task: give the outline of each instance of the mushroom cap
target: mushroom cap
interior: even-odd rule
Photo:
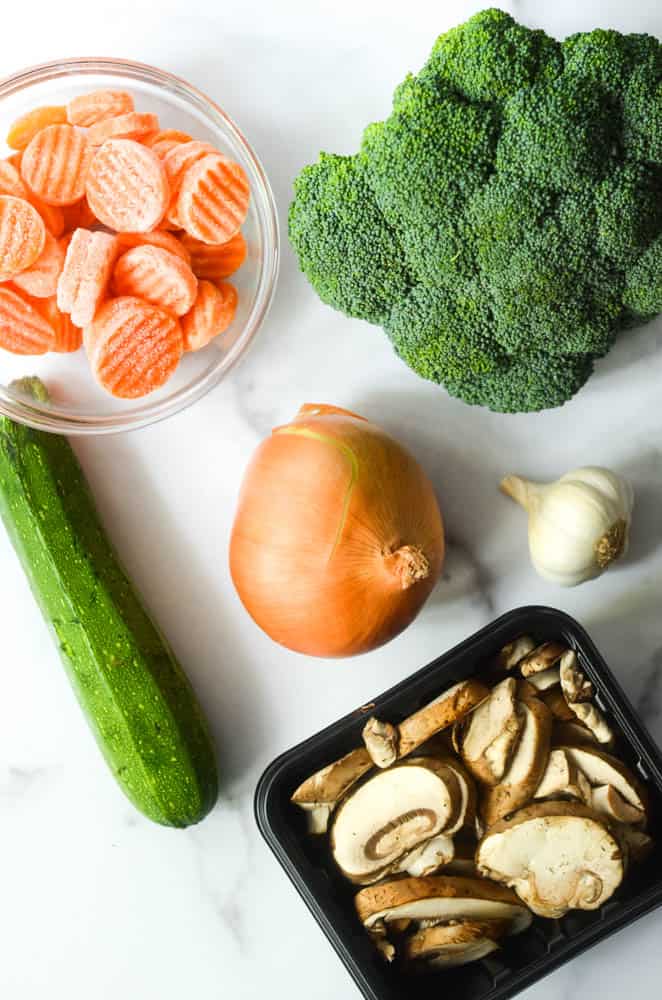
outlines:
[[[609,899],[622,880],[625,872],[625,859],[617,836],[611,829],[607,819],[590,808],[577,803],[548,802],[526,807],[509,819],[499,821],[488,832],[479,845],[476,856],[479,869],[483,874],[512,887],[536,915],[558,919],[571,909],[595,910]]]
[[[482,921],[465,921],[455,924],[437,925],[420,929],[404,942],[404,956],[411,962],[425,962],[426,967],[439,968],[447,968],[459,966],[485,957],[497,949],[499,940],[507,931],[507,921],[495,919]]]
[[[546,670],[558,662],[566,651],[568,647],[555,641],[547,641],[536,647],[520,660],[518,666],[522,677],[527,678],[535,674]]]
[[[439,875],[420,878],[403,878],[370,886],[359,891],[355,898],[355,906],[360,920],[368,927],[380,920],[388,922],[406,917],[416,920],[435,921],[501,919],[508,921],[508,930],[512,935],[523,931],[531,924],[531,913],[513,891],[484,878]]]
[[[402,722],[398,727],[398,756],[402,759],[437,733],[451,726],[464,717],[490,696],[490,689],[480,681],[473,677],[456,684]]]
[[[298,805],[335,804],[351,786],[373,767],[373,761],[364,746],[351,751],[338,760],[327,765],[304,781],[291,796],[291,801]]]

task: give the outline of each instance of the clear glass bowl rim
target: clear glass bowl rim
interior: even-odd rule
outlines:
[[[184,80],[168,72],[149,65],[129,60],[101,57],[80,58],[74,57],[54,61],[27,68],[0,81],[0,100],[38,83],[45,83],[77,75],[115,74],[140,81],[175,93],[207,116],[213,124],[228,131],[241,148],[252,169],[252,194],[263,239],[263,251],[254,303],[243,329],[230,349],[217,364],[201,378],[164,400],[135,406],[130,412],[95,416],[63,411],[55,413],[47,406],[20,400],[14,397],[0,383],[0,414],[37,429],[59,433],[96,435],[120,432],[144,427],[178,413],[200,399],[216,386],[245,353],[265,319],[273,300],[278,275],[280,240],[275,200],[267,177],[260,160],[235,122],[208,96]]]

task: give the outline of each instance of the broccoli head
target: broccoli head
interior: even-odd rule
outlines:
[[[395,92],[390,116],[367,127],[359,153],[350,158],[322,154],[318,163],[304,169],[297,180],[290,215],[290,238],[301,267],[322,299],[345,313],[384,326],[398,356],[423,378],[443,384],[453,396],[503,412],[537,410],[563,404],[581,387],[620,333],[662,311],[662,46],[654,37],[601,30],[573,35],[562,43],[516,23],[511,16],[492,8],[440,36],[420,74],[407,76]]]

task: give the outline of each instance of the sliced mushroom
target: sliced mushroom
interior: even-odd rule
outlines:
[[[396,948],[389,939],[385,922],[383,920],[375,923],[368,931],[369,936],[378,951],[386,961],[390,963],[394,960],[396,953]]]
[[[603,813],[612,819],[624,824],[638,825],[645,823],[646,815],[644,811],[626,801],[612,785],[602,785],[592,789],[591,800],[592,807],[598,812]]]
[[[536,648],[536,644],[530,636],[523,635],[502,647],[497,658],[497,663],[500,668],[504,670],[511,670],[518,666],[522,659]]]
[[[462,808],[462,792],[454,770],[431,758],[412,758],[386,770],[380,771],[347,795],[335,813],[330,834],[331,851],[340,869],[351,881],[361,884],[370,884],[398,867],[403,857],[425,842],[453,827]]]
[[[464,921],[460,923],[433,926],[418,931],[404,942],[404,955],[407,960],[418,965],[424,963],[424,969],[451,968],[482,959],[499,948],[499,939],[504,936],[507,925],[504,921]]]
[[[378,767],[383,769],[389,767],[398,759],[398,732],[395,726],[387,722],[383,722],[372,716],[363,728],[362,734],[365,746],[374,764]]]
[[[555,721],[553,726],[552,739],[554,746],[561,746],[565,744],[577,746],[587,745],[595,747],[597,744],[594,734],[576,719],[568,722]]]
[[[541,672],[533,675],[528,678],[530,685],[538,692],[543,692],[560,684],[560,671],[558,665]]]
[[[405,878],[373,885],[358,892],[355,898],[355,906],[360,919],[367,929],[382,920],[388,926],[393,921],[408,918],[429,926],[463,920],[488,920],[497,919],[507,921],[509,934],[515,934],[527,929],[531,925],[532,915],[514,892],[485,878],[468,878],[442,875],[423,878]]]
[[[569,707],[582,724],[586,726],[593,734],[596,740],[601,744],[610,745],[613,741],[613,733],[602,712],[593,704],[586,702],[571,703]]]
[[[624,763],[615,757],[597,748],[586,746],[565,746],[563,748],[572,761],[582,770],[593,787],[611,785],[628,804],[647,814],[648,794],[643,784]]]
[[[500,781],[507,769],[519,738],[522,727],[522,718],[518,710],[516,698],[517,679],[510,677],[494,687],[489,698],[484,701],[471,713],[461,730],[456,733],[456,738],[461,744],[461,754],[463,762],[472,775],[485,783],[493,785]]]
[[[561,689],[554,687],[544,692],[540,697],[557,720],[566,722],[573,721],[576,717],[566,700]]]
[[[477,679],[469,679],[456,684],[395,727],[374,718],[369,719],[363,731],[364,743],[377,767],[389,767],[395,760],[406,757],[436,734],[451,726],[470,712],[491,694],[489,688]]]
[[[559,918],[572,909],[595,910],[609,899],[624,878],[625,860],[617,835],[612,831],[606,818],[588,807],[577,803],[548,802],[536,804],[523,809],[510,819],[498,822],[484,837],[477,850],[477,865],[483,874],[513,888],[534,913],[542,917]]]
[[[533,796],[535,799],[568,798],[575,799],[588,805],[592,805],[592,791],[590,783],[586,777],[564,750],[553,750],[550,754],[546,769],[539,785]]]
[[[511,764],[502,781],[498,785],[485,789],[481,802],[481,815],[488,829],[498,820],[520,808],[532,798],[541,781],[547,765],[550,747],[552,723],[552,717],[545,705],[538,699],[528,699],[519,703],[524,722],[521,738]]]
[[[627,849],[629,860],[633,863],[637,864],[642,863],[646,860],[652,851],[654,846],[654,840],[646,833],[639,829],[626,825],[618,825],[618,832]]]
[[[526,655],[519,663],[519,669],[522,677],[527,678],[537,673],[543,672],[557,663],[566,651],[567,647],[555,641],[549,641],[538,646]]]
[[[401,861],[398,867],[399,871],[404,872],[412,876],[419,877],[434,874],[451,862],[455,856],[453,837],[446,834],[441,834],[425,842],[406,855]]]
[[[591,682],[585,676],[579,668],[576,653],[572,650],[567,650],[562,657],[559,666],[561,688],[566,701],[570,705],[574,703],[589,701],[594,695],[594,688]]]
[[[329,818],[337,804],[351,787],[374,766],[366,748],[357,748],[338,760],[328,765],[311,776],[298,787],[291,797],[291,801],[308,813],[309,832],[319,834],[326,832]]]

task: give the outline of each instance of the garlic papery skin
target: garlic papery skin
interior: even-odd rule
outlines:
[[[628,481],[610,470],[599,467],[583,467],[568,473],[553,483],[536,483],[515,475],[506,476],[501,483],[501,490],[522,506],[529,514],[528,534],[531,559],[535,569],[542,577],[561,586],[571,587],[599,576],[627,550],[634,498],[632,488]]]

